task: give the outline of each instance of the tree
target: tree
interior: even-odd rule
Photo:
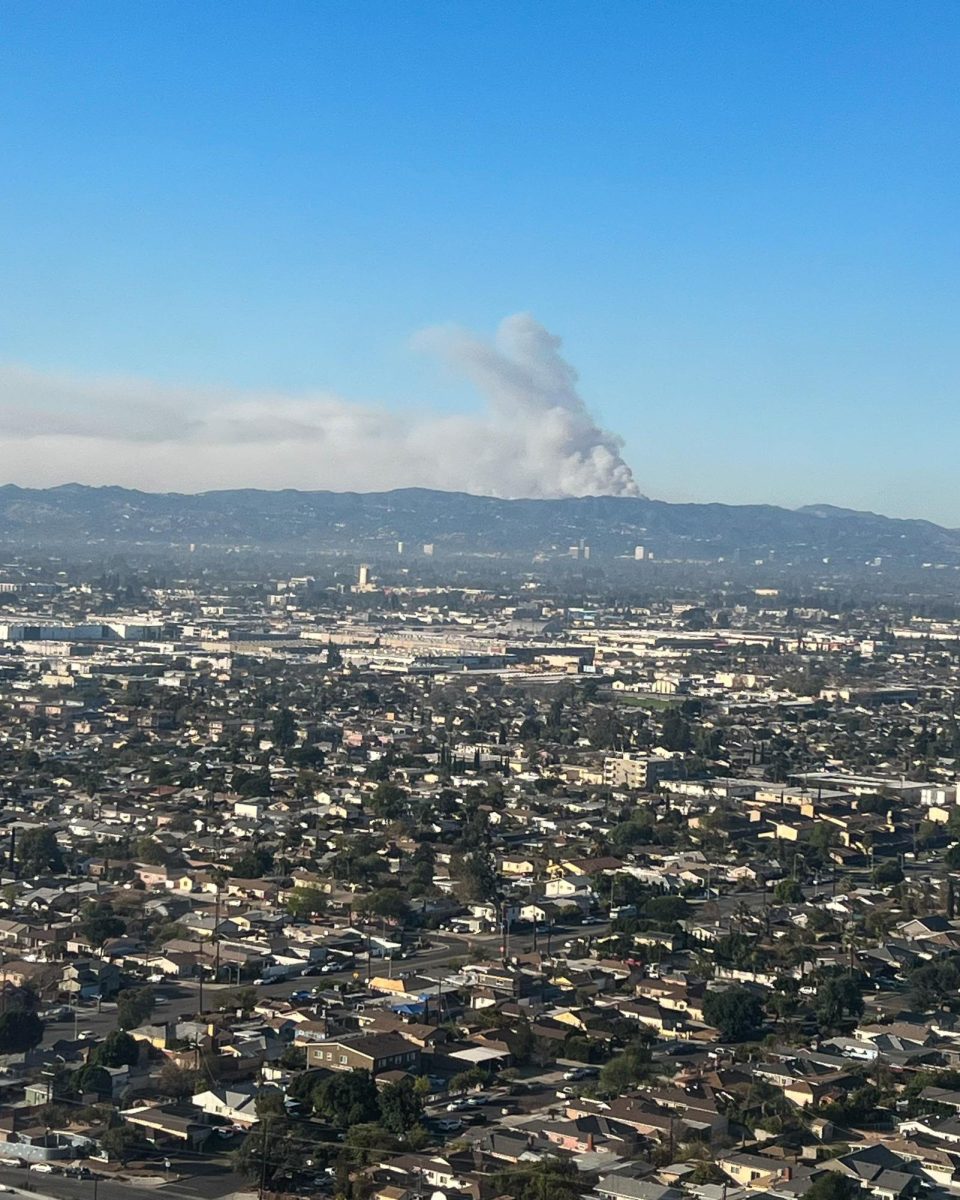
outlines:
[[[858,973],[849,971],[827,977],[819,986],[817,995],[816,1010],[818,1020],[823,1027],[833,1028],[842,1022],[845,1017],[857,1018],[864,1012],[864,1003],[862,991],[862,976]]]
[[[355,1124],[348,1129],[345,1140],[345,1145],[349,1150],[351,1159],[356,1166],[367,1166],[382,1159],[386,1152],[400,1148],[397,1139],[378,1122]]]
[[[105,1067],[116,1068],[126,1065],[134,1065],[139,1059],[139,1046],[136,1040],[122,1030],[113,1030],[105,1039],[103,1043],[96,1048],[91,1060],[97,1065]]]
[[[805,896],[801,885],[795,878],[786,878],[777,882],[774,889],[774,897],[779,903],[790,904],[798,904],[803,902]]]
[[[155,1005],[155,995],[153,989],[149,987],[145,987],[128,992],[122,992],[118,1000],[118,1024],[121,1030],[126,1030],[139,1027],[152,1015]]]
[[[701,1185],[708,1184],[717,1184],[721,1185],[730,1182],[724,1172],[713,1162],[709,1160],[702,1160],[695,1165],[691,1174],[687,1178],[690,1183]]]
[[[374,813],[380,817],[389,820],[395,820],[403,816],[406,806],[407,792],[402,788],[384,779],[379,783],[371,795],[370,802]]]
[[[952,1001],[956,1001],[958,989],[960,989],[960,967],[956,958],[948,958],[940,961],[923,964],[909,972],[909,980],[913,1002],[922,1011],[938,1008]]]
[[[407,1076],[395,1083],[386,1085],[380,1093],[381,1124],[391,1133],[400,1136],[419,1123],[423,1112],[423,1104],[421,1096],[417,1093],[414,1078]]]
[[[157,1089],[164,1095],[178,1101],[184,1101],[196,1093],[197,1073],[181,1067],[171,1061],[162,1068],[157,1083]]]
[[[401,923],[409,916],[409,903],[403,894],[396,889],[384,888],[362,898],[357,905],[357,910]]]
[[[456,855],[452,857],[449,867],[450,875],[454,880],[457,897],[463,902],[488,900],[496,895],[499,881],[489,854],[479,850],[460,856]]]
[[[585,1191],[574,1159],[563,1159],[550,1155],[533,1164],[513,1167],[494,1176],[494,1191],[498,1194],[511,1196],[516,1200],[576,1200]]]
[[[859,1184],[852,1178],[833,1171],[827,1171],[816,1180],[802,1195],[802,1200],[852,1200],[860,1191]]]
[[[150,836],[146,836],[137,840],[133,849],[137,860],[147,865],[166,865],[170,860],[170,855],[164,846],[154,838]]]
[[[20,835],[16,848],[16,857],[22,873],[29,877],[40,875],[49,872],[60,875],[65,869],[63,855],[53,830],[45,827],[26,830]]]
[[[282,708],[274,715],[272,723],[273,741],[279,749],[284,750],[294,745],[296,741],[296,721],[291,711],[287,708]]]
[[[654,921],[673,923],[681,920],[689,915],[690,907],[687,901],[679,896],[654,896],[644,903],[641,911],[643,918]]]
[[[112,1095],[112,1080],[108,1071],[102,1066],[90,1062],[73,1074],[70,1081],[70,1090],[81,1096],[92,1092],[99,1098],[110,1099]]]
[[[256,1006],[259,997],[256,989],[252,987],[244,987],[237,990],[223,993],[219,1008],[224,1011],[233,1011],[237,1010],[248,1012]]]
[[[109,1128],[101,1135],[100,1142],[101,1147],[109,1157],[118,1159],[124,1165],[134,1153],[144,1145],[143,1139],[138,1131],[129,1125],[121,1124]]]
[[[11,1010],[0,1014],[0,1054],[24,1053],[38,1045],[43,1036],[43,1023],[35,1013],[21,1010]]]
[[[105,943],[111,938],[120,937],[126,932],[126,922],[112,912],[110,908],[103,906],[92,906],[86,910],[80,925],[80,930],[97,952],[101,952]]]
[[[296,888],[286,901],[286,908],[290,915],[296,919],[303,920],[325,912],[327,903],[326,895],[318,888],[314,886]]]
[[[598,1082],[598,1089],[602,1095],[611,1097],[619,1095],[635,1086],[648,1075],[651,1069],[650,1062],[649,1034],[643,1034],[626,1047],[622,1053],[610,1059],[601,1070]]]
[[[671,707],[665,715],[663,722],[660,742],[667,750],[676,751],[688,751],[692,745],[692,740],[690,727],[678,708]]]
[[[891,860],[877,866],[874,870],[872,876],[873,881],[877,886],[895,885],[904,881],[904,872],[896,861]]]
[[[321,1081],[312,1094],[314,1108],[317,1113],[338,1126],[344,1128],[378,1121],[380,1114],[379,1098],[377,1088],[369,1072],[362,1070],[353,1070],[349,1072],[338,1072]]]
[[[733,987],[722,990],[711,990],[706,993],[703,1004],[704,1021],[717,1028],[724,1040],[739,1041],[757,1033],[763,1022],[763,1004],[748,988]]]
[[[273,869],[274,855],[272,851],[262,846],[244,852],[232,863],[232,872],[236,877],[246,879],[256,879],[263,878]]]

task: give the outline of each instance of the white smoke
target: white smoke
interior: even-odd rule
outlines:
[[[188,492],[230,487],[294,488],[368,491],[417,486],[503,496],[637,495],[637,487],[621,453],[621,440],[597,427],[576,388],[576,372],[559,354],[560,341],[526,314],[504,319],[491,343],[457,329],[427,330],[415,342],[439,354],[474,384],[486,403],[478,414],[449,415],[418,411],[406,412],[352,403],[329,393],[294,395],[166,386],[142,380],[82,378],[47,374],[17,366],[0,366],[0,481],[43,487],[69,481]]]

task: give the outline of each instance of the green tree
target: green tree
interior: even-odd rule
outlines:
[[[691,748],[692,740],[690,725],[683,717],[679,708],[672,707],[666,713],[663,720],[660,742],[667,750],[676,751],[687,751]]]
[[[859,1184],[851,1177],[832,1171],[827,1171],[816,1180],[802,1195],[802,1200],[852,1200],[860,1191]]]
[[[494,1191],[498,1194],[511,1196],[515,1200],[576,1200],[586,1189],[580,1178],[580,1174],[573,1159],[563,1159],[550,1155],[533,1164],[512,1167],[494,1176]]]
[[[347,1131],[345,1142],[350,1158],[355,1166],[363,1167],[379,1161],[389,1152],[399,1148],[399,1141],[380,1124],[375,1122],[352,1125]]]
[[[33,1012],[15,1009],[0,1014],[0,1054],[24,1053],[38,1045],[43,1035],[43,1021]]]
[[[197,1092],[197,1073],[181,1067],[171,1061],[164,1065],[157,1080],[157,1090],[162,1094],[178,1101],[185,1101]]]
[[[390,1133],[401,1136],[419,1123],[423,1112],[423,1104],[412,1077],[407,1076],[397,1082],[385,1085],[380,1094],[381,1123]]]
[[[80,930],[96,951],[100,952],[107,941],[113,938],[121,937],[126,931],[126,921],[115,915],[109,907],[92,904],[85,912],[79,926]]]
[[[286,901],[286,907],[288,912],[294,919],[305,920],[324,912],[327,905],[327,897],[317,886],[296,887]]]
[[[346,1128],[356,1125],[377,1122],[380,1116],[378,1089],[368,1071],[354,1070],[349,1072],[337,1072],[322,1080],[313,1092],[312,1098],[315,1111],[335,1125]]]
[[[108,1099],[112,1098],[112,1080],[110,1074],[104,1067],[92,1062],[79,1069],[72,1076],[70,1082],[70,1091],[75,1093],[81,1097],[89,1093],[95,1093],[97,1097]]]
[[[22,874],[31,877],[51,872],[55,874],[63,873],[65,866],[62,853],[53,830],[47,827],[26,830],[21,833],[16,846],[16,858]]]
[[[740,1041],[756,1034],[763,1023],[763,1006],[759,998],[746,988],[732,987],[722,990],[711,990],[706,993],[703,1004],[704,1021],[717,1028],[723,1040]]]
[[[246,987],[223,993],[218,1007],[223,1011],[239,1011],[249,1012],[256,1006],[259,997],[257,991],[254,987]]]
[[[924,1011],[937,1008],[956,1002],[958,990],[960,986],[960,967],[956,958],[948,958],[940,961],[923,964],[911,970],[908,977],[913,1001],[918,1008]]]
[[[118,1024],[121,1030],[126,1030],[138,1027],[146,1022],[153,1013],[155,1005],[155,994],[152,988],[146,987],[120,993],[118,1001]]]
[[[135,1064],[139,1059],[139,1046],[136,1040],[122,1030],[113,1030],[94,1051],[91,1061],[100,1066],[114,1068]]]
[[[145,1142],[140,1133],[130,1125],[121,1124],[110,1127],[100,1136],[100,1145],[110,1158],[118,1159],[122,1165],[126,1165],[130,1158],[138,1151],[145,1148]]]
[[[245,879],[259,879],[264,877],[272,871],[274,863],[274,854],[270,849],[262,846],[248,849],[235,860],[232,865],[232,874],[238,878]]]
[[[293,746],[297,739],[297,731],[296,722],[292,712],[287,708],[282,708],[274,715],[272,723],[273,741],[279,749],[284,750]]]
[[[398,890],[391,888],[384,888],[361,898],[356,907],[359,911],[401,923],[406,920],[409,913],[409,903],[404,895]]]
[[[863,985],[863,977],[857,972],[848,971],[827,977],[820,985],[817,992],[816,1011],[818,1020],[823,1027],[834,1028],[846,1018],[857,1018],[864,1012]]]
[[[904,872],[898,862],[890,860],[877,866],[872,873],[872,881],[878,886],[896,885],[904,881]]]
[[[170,862],[171,856],[165,847],[153,837],[147,836],[138,839],[134,847],[134,855],[139,862],[148,865],[162,866]]]
[[[687,901],[679,896],[656,896],[647,900],[642,906],[641,914],[644,919],[669,923],[674,923],[683,919],[689,915],[690,907]]]
[[[801,885],[795,878],[785,878],[777,882],[774,889],[774,897],[779,903],[788,904],[798,904],[803,902],[805,896]]]
[[[370,805],[376,815],[387,820],[396,820],[403,816],[406,809],[407,792],[402,788],[384,779],[376,787],[370,797]]]

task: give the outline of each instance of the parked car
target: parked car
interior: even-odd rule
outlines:
[[[562,1078],[567,1081],[573,1081],[584,1080],[595,1076],[598,1072],[594,1069],[586,1067],[575,1068],[565,1071]]]

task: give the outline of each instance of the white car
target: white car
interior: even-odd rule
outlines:
[[[51,1164],[44,1162],[37,1162],[30,1165],[29,1170],[40,1173],[54,1173],[54,1169]]]

